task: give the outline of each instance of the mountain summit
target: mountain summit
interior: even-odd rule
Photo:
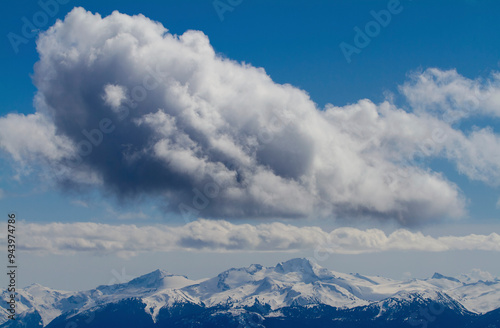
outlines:
[[[195,281],[189,280],[186,276],[175,275],[163,270],[158,269],[148,274],[139,277],[134,279],[127,283],[128,286],[133,286],[139,288],[151,288],[155,289],[168,288],[181,288],[195,283]]]
[[[366,327],[388,327],[398,327],[412,319],[418,322],[421,311],[428,309],[438,309],[443,315],[427,326],[432,327],[442,321],[457,327],[483,327],[484,321],[491,325],[500,312],[500,280],[465,282],[436,273],[430,279],[399,281],[385,278],[335,272],[324,268],[310,260],[297,258],[282,262],[273,267],[253,264],[245,268],[234,268],[227,270],[212,278],[196,281],[158,269],[125,283],[98,287],[92,290],[79,292],[69,292],[57,291],[35,284],[19,291],[18,321],[7,320],[8,292],[3,290],[0,317],[0,327],[32,327],[62,328],[72,322],[78,322],[78,326],[89,327],[109,326],[109,322],[121,327],[155,327],[159,325],[185,327],[203,323],[208,327],[218,326],[239,327],[243,323],[250,327],[263,327],[268,323],[275,327],[295,327],[300,323],[310,325],[312,321],[319,326],[331,324],[332,320],[346,323],[335,327]],[[249,319],[254,325],[248,325]]]
[[[315,276],[314,266],[321,268],[309,260],[304,258],[296,258],[287,261],[278,263],[275,268],[276,272],[287,273],[294,272],[301,273],[307,275]]]

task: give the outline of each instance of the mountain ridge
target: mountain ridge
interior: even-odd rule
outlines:
[[[310,260],[297,258],[278,263],[275,267],[265,267],[259,264],[252,264],[244,268],[231,268],[212,278],[195,280],[159,269],[124,283],[99,286],[92,290],[75,292],[57,291],[35,283],[19,291],[18,318],[31,324],[25,327],[50,327],[53,323],[81,316],[85,313],[100,313],[110,308],[121,312],[120,304],[132,304],[136,313],[146,313],[153,325],[176,313],[190,309],[203,317],[205,312],[224,313],[229,317],[233,312],[246,313],[257,306],[262,313],[256,314],[276,318],[285,309],[290,309],[294,315],[304,315],[318,306],[322,308],[348,315],[365,309],[363,313],[374,313],[376,319],[389,312],[402,311],[424,304],[442,304],[452,316],[479,316],[500,309],[500,281],[497,277],[486,282],[467,278],[463,281],[436,273],[430,278],[401,281],[377,276],[368,276],[357,274],[346,274],[326,269]],[[0,314],[0,327],[14,327],[6,318],[6,303],[2,302]],[[2,299],[7,300],[6,290],[2,292]],[[388,317],[397,318],[396,314]]]

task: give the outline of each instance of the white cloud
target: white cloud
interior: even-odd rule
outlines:
[[[105,103],[111,107],[113,109],[118,110],[118,109],[122,103],[123,102],[127,99],[126,95],[126,91],[124,87],[122,86],[109,84],[104,87],[104,91],[105,93],[103,98],[104,98]]]
[[[500,72],[493,72],[489,79],[478,79],[472,80],[460,75],[456,70],[443,71],[435,68],[430,68],[421,73],[414,73],[409,81],[402,86],[401,90],[412,106],[413,110],[424,112],[436,112],[442,115],[444,120],[448,122],[455,123],[470,116],[487,116],[500,117],[500,108],[498,105],[500,102]]]
[[[70,156],[73,152],[73,148],[69,139],[64,136],[56,135],[56,128],[53,123],[42,114],[37,113],[28,115],[18,114],[10,114],[0,118],[0,148],[7,152],[12,156],[14,160],[23,164],[28,161],[36,161],[41,159],[45,159],[51,161],[56,161],[66,156]]]
[[[474,268],[476,269],[472,269],[472,273],[468,275],[469,277],[477,280],[490,281],[494,281],[495,277],[490,273],[486,271],[484,271],[480,269]]]
[[[198,31],[188,31],[179,36],[170,34],[163,26],[142,16],[128,16],[116,12],[105,18],[76,7],[68,16],[41,35],[37,44],[40,60],[36,65],[34,79],[38,89],[36,114],[27,116],[11,114],[0,119],[0,146],[17,161],[38,166],[41,157],[48,166],[65,171],[56,178],[66,186],[76,183],[96,184],[121,198],[147,194],[165,196],[167,209],[178,211],[183,204],[204,217],[294,217],[325,216],[394,218],[404,224],[444,217],[459,217],[465,214],[465,200],[456,185],[426,167],[425,158],[444,157],[456,162],[458,170],[470,178],[500,185],[500,144],[498,136],[490,129],[477,130],[467,135],[452,127],[453,122],[440,114],[456,112],[467,118],[467,107],[481,109],[484,115],[496,115],[498,75],[483,84],[463,78],[454,71],[427,70],[401,88],[415,111],[403,111],[388,101],[377,105],[366,99],[345,107],[328,106],[321,111],[305,92],[287,84],[281,85],[273,82],[263,69],[217,56],[206,35]],[[21,138],[14,137],[16,126],[29,126]],[[422,96],[432,91],[428,99]]]
[[[490,128],[476,128],[467,135],[457,130],[453,130],[451,126],[470,117],[500,117],[500,73],[496,72],[492,73],[489,79],[483,80],[479,79],[473,80],[463,77],[454,70],[444,71],[433,68],[427,70],[420,74],[412,74],[410,81],[401,86],[401,90],[409,102],[413,111],[421,117],[431,117],[441,123],[440,131],[442,142],[430,142],[431,147],[430,151],[435,153],[443,150],[443,156],[455,162],[459,172],[464,174],[473,180],[479,180],[495,186],[500,186],[500,137]]]
[[[402,229],[387,234],[378,229],[361,230],[353,228],[339,228],[329,232],[317,227],[300,227],[276,222],[256,225],[242,224],[233,224],[226,221],[199,220],[182,226],[155,225],[151,226],[121,225],[113,225],[93,223],[74,223],[22,224],[19,230],[20,238],[24,241],[19,247],[24,250],[61,254],[80,252],[89,252],[99,254],[117,254],[121,256],[135,255],[142,252],[165,252],[177,250],[198,251],[284,251],[313,250],[319,254],[331,253],[352,254],[389,251],[405,251],[409,250],[437,252],[453,250],[477,250],[500,251],[500,235],[493,233],[489,235],[477,235],[432,237]]]

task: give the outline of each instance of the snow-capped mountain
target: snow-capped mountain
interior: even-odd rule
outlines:
[[[464,275],[456,278],[435,274],[430,279],[401,281],[378,277],[365,276],[358,274],[346,274],[328,270],[307,259],[293,259],[268,268],[254,263],[247,268],[229,269],[212,278],[196,281],[160,270],[155,271],[125,283],[98,287],[92,290],[79,292],[57,291],[35,284],[19,291],[17,305],[17,321],[9,320],[6,312],[8,295],[5,290],[2,295],[0,327],[65,327],[70,321],[85,327],[104,327],[109,320],[122,321],[120,327],[153,327],[167,323],[182,327],[198,322],[208,327],[213,325],[263,327],[272,322],[274,327],[286,324],[302,322],[308,324],[307,317],[315,324],[331,319],[336,322],[338,327],[348,327],[356,321],[361,328],[361,321],[368,320],[372,325],[376,322],[385,322],[384,327],[389,327],[388,323],[418,326],[424,323],[430,327],[441,320],[456,321],[459,327],[473,327],[477,320],[497,320],[500,309],[500,282],[498,278],[488,277],[487,281]],[[425,311],[432,313],[425,315]]]

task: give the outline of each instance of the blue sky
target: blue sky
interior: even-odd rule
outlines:
[[[263,67],[277,83],[289,83],[308,91],[314,101],[321,105],[328,103],[342,105],[366,98],[381,101],[385,90],[394,91],[397,85],[404,82],[407,73],[420,68],[437,67],[444,69],[456,68],[462,75],[471,78],[486,76],[493,70],[498,69],[500,42],[497,37],[499,24],[497,16],[500,5],[494,1],[440,1],[438,5],[433,1],[401,1],[403,10],[371,43],[367,49],[357,56],[353,54],[353,61],[348,66],[339,47],[340,42],[352,42],[355,26],[363,27],[371,20],[370,11],[384,9],[388,1],[334,1],[326,4],[322,1],[299,2],[281,1],[243,1],[231,12],[224,12],[224,21],[220,21],[211,1],[151,1],[146,5],[131,1],[70,1],[61,7],[56,17],[61,18],[75,6],[82,6],[88,10],[106,15],[115,10],[129,14],[141,13],[154,20],[161,22],[173,33],[181,34],[188,29],[202,30],[208,35],[215,49],[230,58],[251,63],[258,67]],[[7,38],[2,38],[2,71],[9,73],[9,79],[2,81],[3,112],[31,112],[31,95],[35,91],[29,76],[38,57],[33,39],[27,44],[20,45],[18,54],[13,51]],[[22,1],[9,5],[9,10],[4,12],[1,24],[2,34],[6,36],[9,32],[20,33],[23,17],[31,18],[40,8],[35,1]],[[56,21],[53,17],[46,28]]]
[[[428,68],[436,68],[443,72],[456,69],[456,79],[484,85],[495,80],[492,73],[500,71],[499,3],[495,1],[401,1],[387,26],[382,26],[367,46],[352,54],[348,63],[340,47],[342,43],[355,44],[356,27],[363,29],[374,20],[372,11],[386,10],[393,1],[307,1],[232,1],[231,9],[220,16],[212,1],[151,1],[146,4],[135,1],[69,1],[65,4],[59,3],[55,15],[39,27],[43,32],[78,5],[93,13],[98,13],[104,18],[116,10],[127,15],[142,14],[153,21],[159,22],[173,34],[181,35],[188,30],[199,30],[209,37],[210,44],[219,56],[263,68],[275,84],[291,84],[307,93],[321,112],[330,104],[339,107],[355,104],[365,98],[377,105],[389,99],[391,104],[409,113],[415,112],[417,105],[404,95],[400,88],[408,82],[416,91],[416,86],[410,82],[412,76],[425,73]],[[15,211],[26,223],[85,222],[144,226],[161,224],[182,225],[186,222],[174,211],[162,207],[167,200],[156,194],[135,194],[132,199],[120,199],[111,189],[89,186],[63,189],[51,180],[40,177],[37,164],[31,163],[20,172],[20,163],[4,148],[0,155],[0,205],[4,212]],[[264,224],[270,222],[282,222],[296,226],[319,226],[325,230],[347,226],[361,229],[378,228],[388,233],[400,227],[437,236],[452,234],[461,236],[473,231],[479,234],[500,233],[499,212],[500,191],[493,172],[495,159],[493,147],[484,163],[492,163],[478,174],[478,162],[457,171],[463,160],[460,154],[425,158],[420,164],[424,171],[439,174],[451,185],[455,185],[464,197],[465,212],[457,219],[451,219],[446,212],[431,221],[416,219],[417,224],[406,225],[396,220],[380,220],[377,214],[369,213],[358,219],[350,219],[355,214],[351,210],[332,212],[319,219],[313,212],[291,220],[281,210],[262,216],[245,214],[238,218],[221,212],[201,212],[199,216],[225,220],[235,223]],[[0,62],[4,74],[0,86],[0,118],[12,113],[28,115],[36,112],[33,102],[37,88],[31,79],[35,74],[33,67],[40,57],[36,49],[36,37],[30,38],[15,50],[8,38],[9,32],[22,36],[23,16],[30,20],[43,9],[37,1],[17,1],[1,13],[0,27],[2,47]],[[453,128],[468,137],[474,131],[488,127],[493,136],[500,134],[500,115],[471,115]],[[158,266],[150,253],[146,264],[132,257],[122,261],[122,257],[113,258],[113,267],[107,265],[106,272],[126,266],[132,274],[144,273],[145,268]],[[200,276],[199,271],[208,270],[206,262],[197,267],[183,263],[181,254],[171,251],[158,257],[168,257],[180,273]],[[387,270],[402,273],[412,271],[416,275],[440,269],[455,273],[466,269],[456,263],[449,263],[439,268],[406,269],[404,264],[390,265]],[[44,264],[60,267],[65,255],[26,253],[33,266]],[[499,276],[500,267],[491,267],[489,260],[492,253],[475,250],[468,253],[467,258],[476,258],[473,266],[488,269]],[[354,258],[342,262],[345,270],[355,269],[370,274],[372,265],[362,265]],[[58,282],[45,273],[42,277],[26,274],[26,284],[38,279],[54,285]],[[293,256],[287,253],[273,252],[265,257],[268,263]],[[445,253],[418,252],[413,258],[435,259]],[[88,263],[95,261],[104,265],[103,255],[80,255]],[[78,288],[106,282],[84,277]],[[213,254],[217,268],[225,269],[224,259]],[[376,256],[389,261],[394,256],[389,251]],[[384,273],[382,259],[375,273]],[[310,251],[300,250],[302,256],[313,256]],[[270,159],[267,164],[273,167],[277,159]],[[250,256],[257,259],[263,254],[256,252]],[[437,265],[440,261],[430,260]],[[443,152],[454,153],[449,149]]]

